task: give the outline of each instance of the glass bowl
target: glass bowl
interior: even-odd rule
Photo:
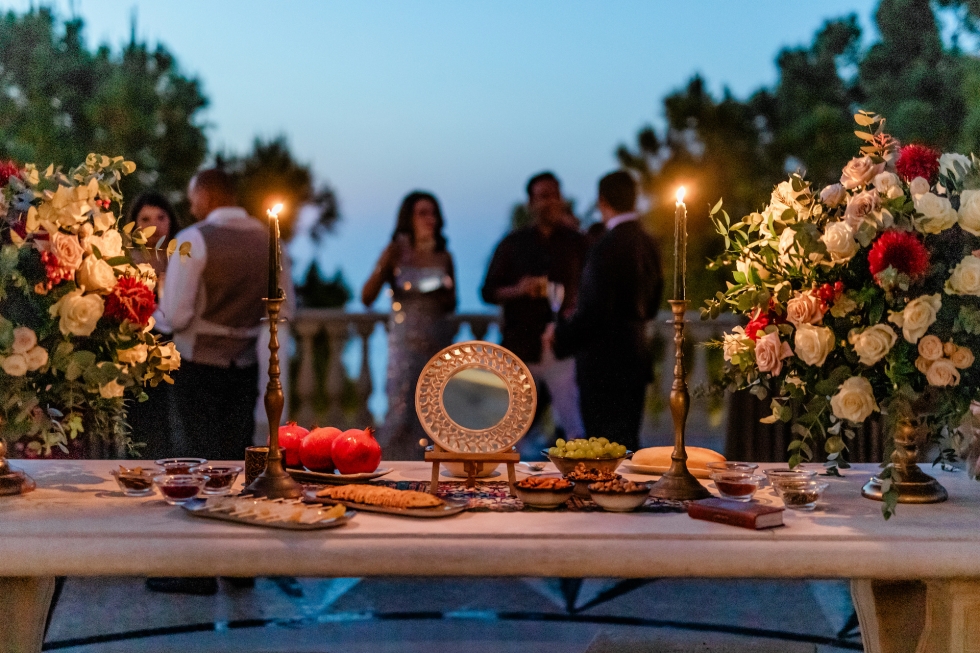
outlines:
[[[742,471],[712,471],[711,476],[719,493],[723,498],[745,502],[751,501],[755,493],[765,480],[764,476]]]
[[[829,485],[829,482],[812,480],[783,481],[776,489],[777,493],[783,501],[786,508],[794,510],[811,511],[815,509],[816,505]]]
[[[154,494],[153,478],[164,471],[158,467],[142,467],[126,468],[120,465],[118,469],[113,469],[111,473],[122,491],[127,496],[136,497],[147,496]]]
[[[191,468],[190,473],[194,475],[206,475],[208,479],[203,488],[202,493],[206,495],[225,495],[230,493],[231,489],[238,477],[243,472],[243,467],[235,465],[200,465]]]
[[[612,458],[577,458],[553,456],[548,453],[548,450],[543,450],[542,454],[546,456],[556,467],[561,474],[567,477],[569,473],[573,471],[578,463],[584,463],[587,468],[607,472],[615,472],[622,462],[632,457],[633,452],[628,450],[626,455],[622,457]]]
[[[180,505],[198,496],[202,490],[209,477],[205,475],[179,474],[162,474],[154,477],[153,482],[164,498],[170,505]]]
[[[817,473],[815,470],[809,470],[798,467],[794,469],[785,468],[765,469],[764,473],[769,482],[778,493],[779,485],[785,482],[796,482],[813,480]]]
[[[731,461],[721,461],[717,462],[707,462],[706,466],[710,473],[719,472],[740,472],[750,474],[755,472],[758,468],[758,464],[745,462]]]
[[[156,460],[155,464],[163,468],[166,474],[175,475],[180,475],[189,474],[192,467],[208,464],[208,460],[202,458],[178,457],[176,458],[168,458]]]

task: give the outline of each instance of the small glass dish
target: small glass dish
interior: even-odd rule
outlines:
[[[122,491],[126,496],[137,497],[148,496],[154,494],[153,478],[164,471],[158,467],[142,467],[126,468],[120,465],[117,469],[113,469],[111,473]]]
[[[722,461],[718,462],[707,462],[706,466],[710,473],[719,472],[739,472],[749,474],[754,473],[758,468],[758,464],[745,462],[731,461]]]
[[[163,468],[166,474],[173,475],[184,475],[189,474],[192,467],[208,464],[208,460],[201,458],[179,457],[177,458],[168,458],[156,460],[155,464]]]
[[[194,475],[203,475],[208,477],[208,481],[204,485],[202,493],[206,495],[225,495],[229,494],[233,485],[243,470],[243,467],[232,465],[200,465],[191,468],[190,473]]]
[[[162,474],[154,477],[153,482],[168,504],[180,505],[198,496],[202,490],[209,477],[205,475],[177,474]]]
[[[719,493],[723,498],[745,502],[751,501],[755,493],[765,480],[764,476],[742,471],[712,471],[711,476]]]
[[[829,484],[828,482],[815,480],[798,480],[796,481],[783,481],[776,489],[786,508],[801,511],[813,511]]]
[[[788,482],[796,482],[813,480],[817,473],[815,470],[808,470],[799,467],[795,469],[784,468],[768,469],[764,470],[764,473],[770,483],[777,492],[781,483]]]

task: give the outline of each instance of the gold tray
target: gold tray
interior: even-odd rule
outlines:
[[[188,501],[180,506],[189,514],[196,517],[214,519],[248,525],[287,530],[304,531],[320,530],[339,527],[347,523],[356,515],[356,511],[348,510],[344,516],[310,524],[305,524],[294,522],[272,521],[261,520],[257,518],[232,515],[226,512],[220,512],[210,511],[205,508],[206,504],[206,499],[197,498]]]
[[[395,508],[365,504],[342,500],[338,500],[327,497],[316,497],[316,490],[304,490],[304,499],[305,503],[316,503],[326,505],[340,504],[353,509],[397,516],[417,518],[441,518],[456,515],[466,510],[468,503],[444,501],[443,505],[439,506],[423,508]]]
[[[365,473],[347,474],[315,472],[304,469],[299,469],[287,468],[286,471],[297,481],[303,483],[335,484],[339,485],[364,482],[375,479],[393,472],[393,468],[379,468],[372,472]]]

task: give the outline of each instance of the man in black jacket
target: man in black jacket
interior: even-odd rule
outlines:
[[[560,320],[556,329],[548,329],[543,337],[545,346],[552,346],[558,358],[575,355],[582,416],[589,437],[607,437],[634,450],[638,449],[646,387],[652,377],[652,357],[646,331],[647,322],[656,316],[661,300],[663,281],[658,243],[640,226],[635,208],[637,191],[633,178],[623,170],[603,176],[599,184],[598,205],[606,230],[588,255],[583,273],[576,310],[569,320]]]

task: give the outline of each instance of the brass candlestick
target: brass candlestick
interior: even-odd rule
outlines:
[[[669,300],[674,318],[672,322],[675,330],[674,341],[676,350],[675,357],[674,376],[670,396],[670,407],[674,425],[674,449],[671,456],[671,466],[654,485],[651,490],[651,496],[667,500],[683,501],[694,500],[710,497],[710,493],[688,470],[685,443],[685,431],[690,402],[687,386],[684,362],[684,336],[685,314],[688,302],[684,300]]]
[[[258,497],[266,497],[271,499],[288,498],[299,498],[302,494],[302,487],[285,470],[282,463],[282,455],[278,442],[278,429],[284,406],[284,397],[280,380],[280,375],[278,330],[279,314],[284,300],[280,293],[279,297],[266,299],[269,318],[270,339],[269,348],[270,352],[269,377],[264,400],[269,428],[269,450],[264,471],[246,488],[246,492]]]

